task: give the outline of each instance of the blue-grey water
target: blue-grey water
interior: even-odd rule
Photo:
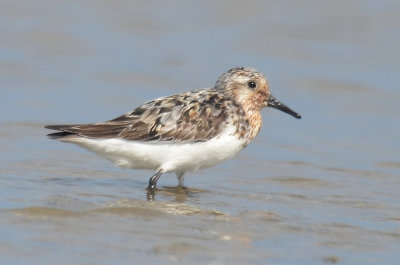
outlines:
[[[399,264],[400,238],[400,15],[399,1],[201,1],[12,1],[0,1],[0,264],[343,264]],[[304,119],[298,120],[272,109],[263,110],[264,125],[259,135],[249,146],[233,159],[213,168],[188,174],[185,182],[187,190],[176,189],[177,181],[174,175],[165,175],[160,180],[155,202],[147,202],[145,187],[153,172],[117,169],[109,162],[79,147],[49,140],[44,125],[58,123],[87,123],[109,120],[153,98],[211,86],[221,73],[234,66],[252,66],[268,76],[273,95],[301,114]]]

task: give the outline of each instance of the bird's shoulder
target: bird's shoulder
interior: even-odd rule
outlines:
[[[203,89],[177,95],[170,96],[153,100],[139,107],[128,113],[106,123],[116,125],[123,124],[127,125],[118,135],[118,137],[129,140],[144,141],[177,141],[181,142],[192,141],[205,141],[219,134],[223,130],[223,126],[228,116],[227,109],[227,99],[219,92],[213,89]]]

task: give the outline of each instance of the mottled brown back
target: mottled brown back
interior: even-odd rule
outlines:
[[[208,140],[219,134],[222,130],[228,118],[227,113],[227,104],[233,105],[232,101],[227,101],[220,92],[213,89],[199,90],[179,95],[171,96],[154,100],[147,103],[126,114],[109,121],[95,124],[67,125],[52,125],[46,126],[46,128],[61,131],[48,136],[55,138],[61,138],[73,135],[90,138],[119,138],[136,141],[166,141],[195,142]]]

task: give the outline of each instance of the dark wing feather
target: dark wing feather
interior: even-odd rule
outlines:
[[[73,125],[54,125],[46,126],[46,128],[61,131],[48,136],[58,138],[70,135],[76,135],[89,138],[120,138],[137,141],[186,141],[190,142],[203,141],[210,139],[220,133],[227,118],[226,106],[226,102],[223,96],[215,90],[199,90],[184,94],[167,97],[151,101],[137,108],[131,112],[106,122],[93,124]]]

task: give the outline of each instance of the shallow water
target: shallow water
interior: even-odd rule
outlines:
[[[174,5],[154,2],[94,1],[57,3],[53,1],[0,1],[0,258],[2,264],[96,264],[137,263],[172,264],[180,262],[195,264],[399,264],[400,228],[400,156],[399,88],[400,6],[397,1],[290,1],[245,3],[225,1],[194,3],[178,1]],[[213,85],[217,77],[227,69],[237,65],[252,66],[268,75],[273,95],[304,116],[301,121],[272,109],[263,110],[264,125],[258,137],[235,158],[216,167],[189,174],[185,179],[186,189],[179,189],[174,174],[166,175],[160,179],[155,201],[147,202],[145,187],[152,172],[114,168],[110,163],[78,147],[49,140],[43,125],[57,123],[82,123],[102,121],[115,117],[152,98]]]

